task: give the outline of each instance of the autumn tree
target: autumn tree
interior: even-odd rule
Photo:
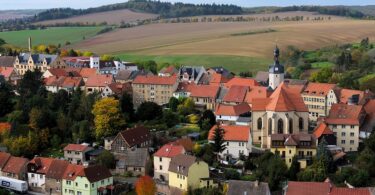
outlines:
[[[121,114],[119,108],[119,101],[114,99],[115,98],[104,98],[100,100],[99,100],[95,103],[93,107],[92,114],[94,115],[95,131],[96,138],[99,139],[104,136],[108,136],[113,135],[119,131],[125,123],[126,122],[122,119]]]
[[[155,183],[151,177],[146,175],[139,178],[136,182],[135,186],[135,190],[137,194],[138,195],[154,195],[156,192],[156,187]]]

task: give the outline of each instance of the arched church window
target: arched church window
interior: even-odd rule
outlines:
[[[289,134],[293,134],[293,121],[291,118],[289,121]]]
[[[284,130],[284,123],[282,119],[279,119],[278,122],[278,129],[277,130],[279,134],[283,134]]]
[[[299,129],[302,130],[304,129],[304,121],[302,117],[300,117],[299,120]]]
[[[268,134],[271,135],[272,133],[272,119],[270,119],[272,118],[268,119]]]
[[[257,129],[260,130],[262,129],[262,119],[260,118],[258,118],[257,123]]]

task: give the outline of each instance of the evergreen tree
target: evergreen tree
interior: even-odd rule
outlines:
[[[292,160],[292,162],[288,172],[289,180],[294,181],[298,180],[297,179],[297,175],[300,171],[300,165],[298,161],[297,156],[294,156]]]
[[[214,140],[213,147],[213,152],[217,154],[217,158],[219,154],[219,153],[223,152],[226,148],[224,137],[225,133],[224,129],[222,129],[218,124],[216,128],[214,131],[213,140]]]

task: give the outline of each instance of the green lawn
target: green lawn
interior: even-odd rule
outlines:
[[[266,59],[260,58],[239,56],[223,55],[159,55],[161,56],[152,55],[128,54],[120,54],[116,56],[125,61],[140,61],[153,60],[159,64],[159,65],[165,63],[184,65],[195,66],[202,66],[209,67],[222,66],[235,73],[246,71],[256,72],[260,70],[267,70],[268,66],[272,63],[272,59]]]
[[[326,67],[330,68],[334,66],[335,64],[331,62],[325,61],[327,62],[316,62],[311,64],[313,69],[318,68],[326,68]]]
[[[25,48],[29,47],[28,46],[28,37],[32,37],[32,43],[34,46],[40,44],[46,44],[44,45],[53,44],[57,45],[59,44],[64,45],[66,41],[73,43],[79,42],[85,37],[86,39],[94,36],[104,27],[54,27],[40,30],[26,30],[16,31],[0,32],[0,38],[4,39],[8,43],[17,46]]]

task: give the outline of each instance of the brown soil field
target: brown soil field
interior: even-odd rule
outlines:
[[[125,29],[120,29],[113,32],[107,33],[88,39],[73,46],[73,47],[96,52],[100,54],[107,53],[117,54],[120,53],[132,53],[148,55],[228,55],[262,57],[268,57],[276,42],[281,47],[285,47],[289,45],[293,45],[302,49],[314,49],[329,45],[353,42],[358,41],[365,37],[375,40],[375,21],[356,20],[337,17],[332,17],[332,20],[316,21],[264,22],[231,22],[191,23],[182,23],[154,24]],[[277,32],[246,34],[247,32],[254,32],[268,29],[272,29]],[[243,36],[230,36],[234,33],[245,33]],[[302,15],[298,13],[294,15]]]
[[[65,22],[74,23],[86,23],[91,24],[95,22],[97,24],[104,22],[106,22],[109,24],[120,24],[122,21],[127,22],[131,22],[139,20],[150,19],[155,18],[159,15],[153,14],[136,12],[126,9],[121,10],[111,11],[90,14],[79,16],[63,19],[51,20],[35,23],[37,24],[52,25],[50,24],[67,23]]]

